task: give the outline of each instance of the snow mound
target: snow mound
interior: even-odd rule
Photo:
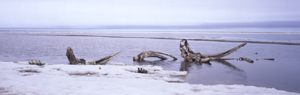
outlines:
[[[182,80],[172,76],[183,76],[187,74],[187,72],[175,71],[167,71],[158,66],[151,66],[147,65],[143,66],[118,65],[43,65],[45,66],[27,65],[26,62],[20,62],[16,63],[10,62],[0,62],[0,94],[36,94],[40,95],[47,94],[63,95],[68,94],[100,94],[121,95],[125,94],[132,95],[177,95],[175,94],[182,95],[211,94],[215,95],[232,94],[251,94],[290,95],[300,95],[297,93],[295,93],[278,90],[271,88],[265,88],[252,86],[236,85],[193,85],[186,83],[169,83],[172,82],[182,82]],[[148,74],[137,73],[137,68],[142,68],[148,71]]]

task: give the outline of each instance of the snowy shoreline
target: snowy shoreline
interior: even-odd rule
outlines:
[[[279,90],[272,88],[257,87],[253,86],[235,85],[205,85],[199,84],[177,83],[169,83],[172,82],[183,82],[183,80],[171,76],[183,76],[187,74],[187,72],[175,71],[167,71],[158,66],[154,66],[146,65],[140,66],[120,64],[102,65],[48,65],[42,66],[30,65],[26,62],[12,63],[14,62],[0,62],[1,65],[0,70],[0,94],[36,94],[40,95],[49,94],[63,95],[68,94],[99,94],[122,95],[126,94],[133,95],[139,95],[143,94],[152,95],[171,95],[178,94],[182,95],[201,94],[214,94],[212,95],[221,94],[242,94],[251,95],[255,94],[286,95],[299,95],[299,93],[290,92]],[[148,70],[148,74],[136,73],[138,68],[142,68]]]

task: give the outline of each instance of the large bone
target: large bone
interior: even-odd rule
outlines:
[[[181,56],[187,60],[187,61],[202,62],[209,62],[210,59],[218,59],[222,57],[226,56],[234,52],[235,51],[236,51],[240,48],[246,45],[248,43],[244,43],[236,47],[226,51],[220,53],[212,54],[202,54],[193,52],[189,45],[187,40],[186,39],[182,39],[180,42],[180,46]]]
[[[97,64],[105,64],[106,63],[117,56],[121,53],[121,52],[122,51],[118,52],[112,55],[110,55],[94,62]]]
[[[157,57],[161,59],[162,60],[166,60],[167,58],[163,56],[159,55],[160,54],[161,54],[172,57],[174,60],[177,60],[177,58],[170,54],[164,52],[156,51],[146,51],[142,52],[134,56],[133,59],[135,61],[144,61],[144,58],[149,57]]]
[[[93,60],[89,61],[86,63],[87,62],[83,59],[79,59],[78,61],[78,58],[76,58],[73,52],[73,49],[70,47],[67,48],[66,56],[67,56],[70,63],[71,64],[76,64],[74,65],[78,64],[93,65],[99,64],[101,65],[106,63],[117,56],[121,53],[121,51],[116,53],[112,55],[110,55],[101,59],[95,61]]]
[[[244,43],[236,47],[226,51],[220,53],[212,54],[204,54],[201,56],[206,57],[220,58],[228,55],[236,51],[240,48],[246,45],[248,43]]]

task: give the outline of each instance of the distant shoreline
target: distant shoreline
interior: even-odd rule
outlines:
[[[256,34],[277,35],[300,35],[300,32],[201,32],[203,31],[195,32],[197,31],[191,32],[184,32],[160,31],[147,31],[142,32],[118,31],[105,32],[97,31],[99,32],[87,31],[1,31],[0,29],[0,33],[28,33],[29,35],[38,36],[69,36],[88,37],[96,37],[115,38],[128,38],[155,39],[175,40],[188,39],[186,40],[197,41],[204,41],[223,42],[229,42],[248,43],[265,44],[269,44],[288,45],[300,45],[300,43],[287,42],[283,42],[265,41],[252,41],[236,40],[232,40],[214,39],[205,39],[183,38],[179,38],[161,37],[142,37],[124,36],[106,36],[96,35],[92,35],[93,33],[98,34],[105,33],[109,34],[110,33],[114,34],[115,33],[132,33],[136,34],[137,33],[144,34],[151,33],[156,34],[154,33],[163,34],[206,34],[248,34],[252,35]],[[62,34],[64,35],[59,35]]]
[[[287,45],[300,45],[300,43],[296,43],[284,42],[275,42],[271,41],[273,42],[263,41],[242,41],[228,40],[212,39],[187,39],[185,40],[200,41],[207,41],[222,42],[233,42],[248,43],[264,44],[272,44]],[[112,38],[133,38],[148,39],[158,39],[173,40],[180,40],[183,38],[177,38],[161,37],[135,37],[119,36],[108,36],[92,35],[33,35],[36,36],[71,36],[86,37],[97,37]]]
[[[27,31],[23,30],[22,31],[10,30],[0,30],[0,33],[156,33],[161,34],[165,33],[172,34],[181,34],[179,33],[186,34],[293,34],[300,35],[300,32],[226,32],[210,31],[187,31],[189,30],[185,31],[184,30],[176,31],[162,31],[164,30],[158,31],[41,31],[25,30]]]

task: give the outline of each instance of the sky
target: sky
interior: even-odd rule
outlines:
[[[268,24],[284,22],[284,26],[287,23],[293,23],[288,25],[300,22],[300,0],[0,0],[0,28],[27,27],[81,27],[104,26],[120,26],[124,25],[141,26],[196,26],[216,24],[218,25],[230,23],[230,25],[237,25],[240,23],[268,23]],[[300,25],[296,25],[296,27],[300,27]]]

